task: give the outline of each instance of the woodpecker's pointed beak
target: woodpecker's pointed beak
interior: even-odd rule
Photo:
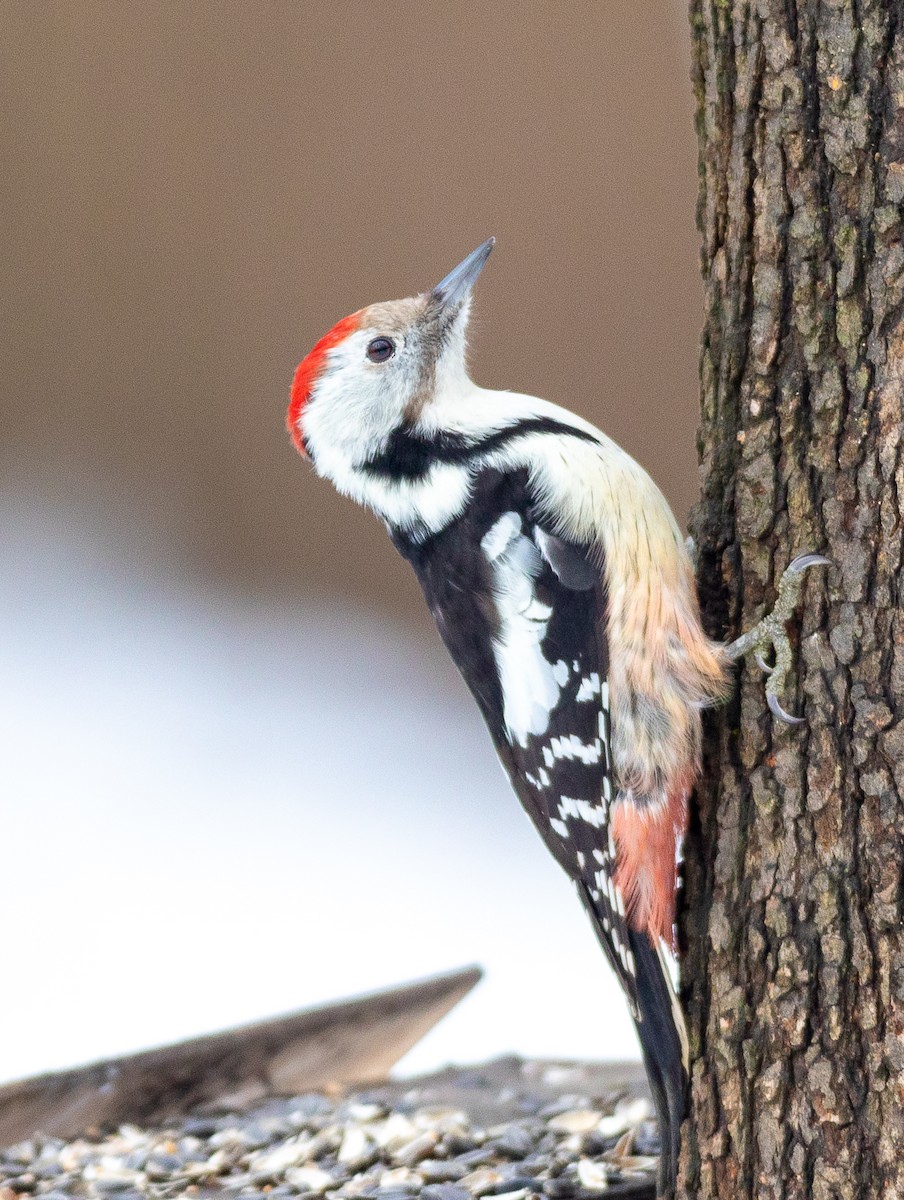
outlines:
[[[466,298],[481,272],[495,244],[495,237],[490,237],[454,268],[433,290],[432,295],[443,309],[457,309]]]

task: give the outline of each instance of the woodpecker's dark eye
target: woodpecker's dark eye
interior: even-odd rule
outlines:
[[[367,356],[371,362],[380,363],[387,361],[395,352],[395,344],[391,339],[384,337],[379,337],[370,341],[367,347]]]

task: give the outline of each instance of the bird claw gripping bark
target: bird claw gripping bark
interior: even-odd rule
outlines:
[[[767,676],[766,689],[768,707],[776,718],[789,725],[804,724],[804,718],[792,715],[783,708],[779,696],[792,663],[791,645],[785,628],[797,605],[805,571],[812,566],[831,566],[831,561],[822,555],[810,553],[796,557],[784,572],[779,583],[777,600],[771,612],[748,631],[727,647],[728,656],[735,661],[753,652],[756,663]],[[773,663],[766,662],[766,656],[771,653],[774,657]]]

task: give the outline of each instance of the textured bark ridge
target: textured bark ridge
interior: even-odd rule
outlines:
[[[838,566],[810,572],[801,608],[795,673],[789,680],[785,706],[806,716],[807,726],[787,729],[769,717],[757,668],[744,667],[736,701],[708,722],[705,775],[688,844],[684,917],[686,1001],[692,1038],[692,1119],[685,1123],[682,1175],[685,1194],[696,1199],[904,1197],[904,636],[902,544],[904,353],[904,0],[693,0],[694,72],[700,145],[700,209],[706,300],[702,363],[703,496],[691,522],[700,552],[701,593],[710,633],[732,637],[763,614],[783,567],[801,550],[823,551]]]

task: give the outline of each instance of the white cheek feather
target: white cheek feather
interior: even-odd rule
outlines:
[[[384,520],[415,537],[439,531],[464,510],[470,493],[471,481],[468,471],[455,464],[438,464],[419,480],[391,480],[352,468],[347,470],[342,480],[335,473],[330,476],[337,489],[370,508]]]
[[[541,648],[553,609],[539,601],[535,592],[535,582],[542,565],[540,553],[532,541],[522,533],[522,521],[516,513],[504,513],[484,537],[481,545],[493,572],[493,589],[500,625],[494,644],[494,652],[503,698],[505,724],[510,738],[525,747],[529,737],[544,733],[548,727],[551,713],[558,703],[561,691],[562,667],[567,664],[551,664],[544,656]]]
[[[437,532],[463,511],[470,495],[471,481],[469,472],[457,464],[438,464],[421,478],[413,480],[394,480],[364,471],[349,461],[348,455],[339,448],[327,446],[323,450],[309,438],[315,468],[318,474],[329,479],[340,493],[371,509],[384,521],[413,535]]]
[[[360,463],[366,460],[400,424],[416,376],[404,359],[394,362],[389,371],[368,362],[366,356],[367,331],[359,331],[330,351],[326,367],[317,382],[313,394],[303,410],[302,421],[305,439],[317,460],[331,450],[340,453],[350,463]]]
[[[379,452],[393,432],[401,426],[413,379],[403,370],[383,376],[364,361],[364,348],[354,336],[331,352],[330,368],[322,377],[304,411],[303,424],[305,438],[317,473],[329,479],[341,493],[372,509],[380,518],[414,536],[437,532],[463,511],[470,493],[471,475],[465,464],[437,463],[424,476],[414,479],[393,479],[364,470],[360,466]]]

